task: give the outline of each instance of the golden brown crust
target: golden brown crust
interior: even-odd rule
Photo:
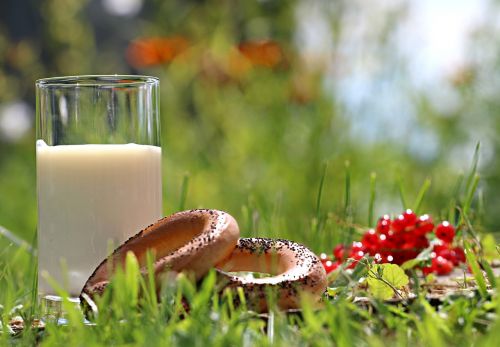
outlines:
[[[154,266],[158,281],[161,274],[167,271],[178,272],[182,271],[192,273],[196,279],[200,279],[217,263],[229,256],[236,245],[239,235],[239,229],[236,221],[231,215],[217,210],[199,209],[180,212],[164,218],[149,226],[128,240],[114,251],[111,256],[104,260],[96,269],[87,281],[82,291],[91,297],[102,294],[117,266],[124,266],[127,252],[131,252],[137,257],[141,271],[145,272],[146,260],[146,255],[149,250],[153,253],[155,261]]]
[[[266,294],[269,289],[278,291],[277,304],[281,309],[294,309],[299,308],[302,293],[308,295],[318,303],[327,286],[326,272],[319,259],[314,253],[304,246],[287,240],[259,238],[241,238],[231,255],[222,262],[217,265],[219,275],[228,282],[227,287],[232,288],[241,287],[244,291],[249,307],[260,312],[267,311],[268,307],[266,299]],[[248,278],[227,272],[247,271],[267,273],[272,275],[271,277],[255,278]]]

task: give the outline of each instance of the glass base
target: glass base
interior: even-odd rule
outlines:
[[[63,307],[63,298],[59,296],[55,295],[44,295],[39,298],[41,306],[41,319],[44,323],[51,322],[55,323],[59,325],[66,325],[68,322],[66,317],[66,313]],[[80,310],[80,299],[76,297],[68,298],[69,302],[74,305],[76,309]],[[85,318],[85,323],[89,323],[88,322]]]

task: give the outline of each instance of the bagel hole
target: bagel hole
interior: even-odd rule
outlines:
[[[231,272],[226,272],[228,275],[233,276],[241,277],[247,280],[249,280],[261,278],[267,278],[275,276],[269,273],[262,272],[246,271],[229,271]]]
[[[256,278],[275,276],[288,270],[290,264],[287,258],[280,254],[275,252],[271,253],[262,254],[250,253],[234,253],[231,258],[221,269],[226,272],[231,273],[249,273],[258,274]]]

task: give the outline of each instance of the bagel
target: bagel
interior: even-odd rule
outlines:
[[[304,246],[297,243],[281,239],[276,240],[264,238],[241,238],[230,256],[216,266],[219,275],[227,283],[225,288],[233,288],[242,287],[249,308],[260,312],[268,311],[268,304],[266,300],[266,296],[269,289],[277,290],[277,304],[279,308],[285,310],[296,309],[300,307],[301,295],[305,293],[312,298],[314,302],[319,302],[327,286],[326,272],[320,260],[314,253]],[[244,271],[267,273],[272,277],[250,278],[233,273]]]
[[[218,263],[229,256],[237,243],[239,236],[239,229],[237,223],[233,217],[227,213],[217,210],[200,209],[180,212],[159,220],[129,239],[115,250],[107,259],[103,260],[86,282],[82,290],[80,297],[83,303],[83,294],[92,298],[96,295],[102,295],[118,265],[124,267],[127,252],[131,252],[136,256],[142,273],[146,274],[146,255],[148,251],[152,251],[154,258],[154,270],[157,286],[161,281],[161,276],[166,272],[185,272],[192,273],[197,281]]]

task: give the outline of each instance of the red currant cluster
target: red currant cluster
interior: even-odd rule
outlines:
[[[431,265],[421,268],[424,274],[435,273],[439,275],[444,275],[450,273],[453,267],[465,262],[465,255],[463,249],[458,246],[452,246],[455,235],[455,228],[446,220],[435,226],[430,216],[426,214],[418,216],[411,210],[407,210],[393,220],[387,215],[382,216],[377,223],[376,229],[370,229],[365,232],[360,242],[356,241],[349,246],[341,244],[334,247],[333,252],[334,259],[330,258],[326,253],[319,255],[327,273],[336,269],[348,258],[353,260],[348,267],[352,269],[365,254],[372,256],[377,263],[391,263],[400,265],[409,260],[416,258],[422,251],[430,246],[433,232],[436,239],[432,242],[433,246],[431,254]]]

